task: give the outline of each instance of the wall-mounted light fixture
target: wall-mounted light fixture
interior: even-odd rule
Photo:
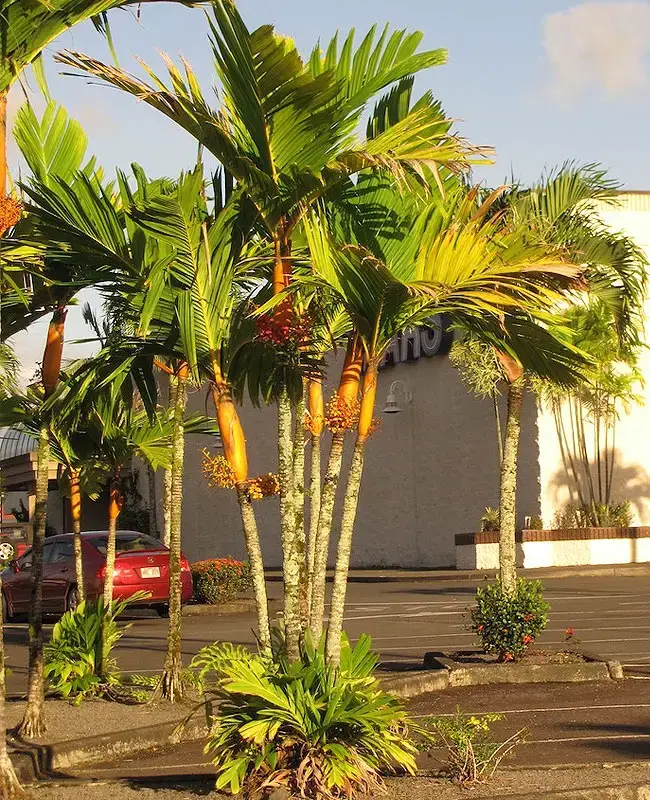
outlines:
[[[411,404],[413,401],[413,396],[412,392],[404,381],[400,380],[396,380],[391,383],[386,399],[386,402],[382,410],[383,413],[397,413],[404,410],[402,406],[398,403],[396,390],[400,390],[406,404]]]

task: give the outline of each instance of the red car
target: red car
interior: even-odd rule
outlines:
[[[116,538],[116,556],[113,595],[113,599],[126,599],[138,591],[149,591],[150,597],[136,604],[141,606],[154,608],[162,616],[167,615],[169,599],[169,549],[159,541],[147,535],[132,531],[118,531]],[[47,538],[44,549],[43,610],[45,614],[61,614],[78,604],[72,534],[63,534]],[[31,565],[32,553],[31,548],[15,561],[2,575],[2,596],[4,619],[11,619],[14,615],[28,612],[30,604]],[[101,595],[104,584],[107,538],[107,531],[82,532],[83,573],[86,597],[94,599]],[[189,601],[192,595],[192,579],[188,560],[181,556],[182,603]]]

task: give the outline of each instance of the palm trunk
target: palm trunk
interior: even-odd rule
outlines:
[[[0,799],[7,800],[23,794],[22,789],[7,751],[6,736],[6,716],[5,711],[6,689],[6,679],[3,632],[3,626],[0,625],[0,742]],[[0,594],[1,592],[1,572],[0,574]]]
[[[172,469],[164,469],[163,492],[163,542],[167,548],[170,546],[171,529],[172,477]],[[170,373],[168,388],[169,388],[168,407],[175,408],[176,397],[177,381],[174,375]]]
[[[516,500],[518,456],[521,422],[521,416],[524,394],[524,383],[521,378],[508,385],[508,399],[503,461],[501,466],[500,485],[500,524],[499,547],[499,564],[500,580],[503,591],[513,594],[516,588]]]
[[[326,592],[327,564],[335,503],[343,456],[345,439],[345,431],[337,431],[333,433],[325,476],[322,485],[319,514],[315,539],[315,559],[311,598],[310,628],[315,642],[319,642],[323,633]],[[352,407],[357,403],[360,378],[363,360],[363,352],[358,338],[354,335],[349,339],[336,398],[341,405]]]
[[[109,508],[108,530],[103,595],[104,616],[112,613],[114,578],[116,555],[116,540],[117,524],[123,501],[120,489],[120,468],[118,467],[112,476],[110,485]],[[104,678],[107,678],[108,646],[105,638],[106,628],[102,623],[102,644],[101,661],[97,673]]]
[[[7,108],[8,90],[4,90],[0,92],[0,198],[3,199],[6,195],[7,171]]]
[[[218,424],[224,450],[224,455],[233,471],[235,482],[247,552],[250,565],[257,614],[259,643],[263,652],[270,652],[271,642],[263,558],[255,514],[248,490],[248,470],[245,437],[230,391],[223,382],[219,386],[213,383],[212,390]],[[219,374],[215,364],[215,376]]]
[[[280,505],[281,539],[283,558],[284,603],[283,608],[285,635],[285,643],[288,657],[291,662],[297,662],[300,656],[300,642],[302,630],[300,618],[300,591],[301,561],[304,561],[304,553],[300,554],[297,540],[294,486],[295,482],[292,435],[292,411],[291,402],[287,390],[283,389],[278,399],[278,472],[280,488]]]
[[[307,568],[305,519],[305,424],[306,402],[306,384],[303,395],[296,407],[293,447],[293,496],[294,532],[296,544],[296,557],[299,561],[299,608],[301,635],[308,626],[309,609]]]
[[[157,506],[156,472],[151,464],[147,464],[147,478],[148,494],[149,516],[149,533],[152,537],[157,538],[161,537],[158,525]]]
[[[169,619],[166,658],[161,678],[161,691],[163,697],[173,703],[182,698],[183,694],[182,671],[183,667],[181,651],[182,620],[181,611],[182,590],[181,575],[181,550],[183,471],[185,442],[184,437],[184,419],[187,402],[187,368],[181,368],[177,380],[174,409],[174,424],[172,437],[172,474],[170,544],[170,562],[169,566],[170,582],[169,605]]]
[[[321,434],[311,433],[311,442],[310,474],[309,493],[309,530],[307,546],[307,586],[309,619],[311,623],[316,548],[316,542],[321,499]]]
[[[103,595],[105,608],[108,608],[113,599],[114,575],[116,556],[116,540],[117,524],[122,505],[122,498],[120,488],[120,468],[117,468],[111,479],[109,505],[108,531],[105,572]]]
[[[499,465],[501,465],[503,460],[503,438],[498,396],[495,392],[492,396],[496,427],[496,431],[498,442]]]
[[[308,387],[308,408],[310,420],[311,442],[310,476],[309,481],[309,512],[310,516],[306,558],[307,578],[307,592],[309,621],[311,625],[311,609],[313,589],[316,543],[321,497],[321,440],[324,423],[324,409],[322,383],[321,379],[310,379]]]
[[[347,588],[347,581],[350,564],[353,534],[363,470],[365,448],[372,424],[377,387],[378,369],[377,363],[370,363],[364,378],[360,415],[356,440],[345,494],[332,593],[327,639],[327,660],[332,665],[338,668],[340,660],[341,637],[343,632],[343,622]]]
[[[44,699],[42,603],[43,557],[46,529],[50,452],[48,427],[44,426],[40,430],[37,466],[35,520],[32,549],[31,594],[29,616],[29,667],[27,705],[23,719],[18,729],[18,734],[23,738],[33,739],[42,737],[46,730]]]
[[[315,559],[311,601],[310,628],[315,642],[319,642],[323,635],[327,577],[327,566],[336,495],[343,457],[345,437],[343,432],[333,434],[324,480],[323,479],[321,497],[315,544]]]
[[[79,473],[75,470],[70,471],[70,502],[73,536],[73,542],[75,566],[75,575],[79,602],[83,602],[85,598],[85,592],[83,570],[82,545],[81,536],[81,497]]]
[[[0,776],[0,798],[4,800],[22,795],[23,792],[8,754],[6,743],[6,716],[5,712],[6,700],[6,690],[5,655],[3,633],[3,627],[0,623]],[[6,154],[6,112],[8,91],[0,92],[0,197],[5,198],[6,188],[7,159]],[[1,573],[0,575],[0,594],[1,592]]]

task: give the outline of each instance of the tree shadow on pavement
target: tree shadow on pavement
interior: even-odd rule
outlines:
[[[613,751],[621,755],[625,755],[631,760],[646,760],[650,758],[650,725],[621,723],[609,724],[597,722],[593,723],[572,723],[568,727],[577,732],[588,734],[592,733],[595,737],[581,743],[577,743],[589,748],[597,747]],[[615,739],[597,738],[601,736],[612,736],[621,737]]]
[[[216,779],[214,775],[202,775],[190,776],[182,775],[175,775],[155,776],[139,778],[129,778],[127,782],[131,789],[138,790],[149,789],[153,791],[176,792],[182,793],[182,798],[191,795],[201,797],[224,798],[229,796],[216,791],[215,786]]]
[[[436,596],[459,595],[472,595],[476,594],[476,586],[463,586],[428,588],[391,589],[390,592],[394,594],[408,594],[424,596]]]

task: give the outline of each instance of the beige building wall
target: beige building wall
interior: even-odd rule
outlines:
[[[445,354],[387,367],[381,371],[377,403],[381,426],[369,443],[351,560],[354,567],[396,566],[410,568],[455,566],[454,535],[476,530],[484,507],[498,505],[497,443],[491,402],[471,397]],[[221,555],[243,556],[245,552],[237,503],[232,491],[209,488],[201,474],[201,448],[210,444],[209,437],[188,437],[186,452],[186,488],[183,515],[183,546],[190,560]],[[254,409],[247,405],[242,411],[252,475],[277,470],[275,408]],[[525,407],[520,468],[520,525],[525,515],[539,513],[538,451],[535,404],[530,397]],[[265,563],[270,567],[281,565],[277,500],[266,500],[256,504]],[[413,402],[398,414],[381,414],[390,383],[402,379],[413,393]],[[205,410],[205,391],[190,397],[191,410]],[[338,368],[331,367],[327,398],[338,380]],[[352,442],[348,442],[348,458]]]
[[[650,380],[646,381],[645,387],[639,387],[639,393],[643,398],[643,403],[632,408],[630,414],[621,418],[616,427],[616,469],[614,475],[612,499],[616,501],[630,500],[634,516],[633,524],[650,525]],[[568,502],[577,503],[574,484],[568,477],[563,466],[553,415],[546,409],[539,408],[540,473],[542,490],[541,502],[544,524],[549,526],[556,511],[565,507]],[[639,192],[621,194],[619,206],[601,206],[599,210],[604,220],[612,230],[632,236],[650,258],[650,193]],[[640,367],[644,376],[650,376],[650,349],[641,352]],[[650,320],[650,297],[645,304],[645,317]],[[591,428],[587,420],[587,440],[592,440],[588,433]],[[646,329],[646,341],[650,331]]]

